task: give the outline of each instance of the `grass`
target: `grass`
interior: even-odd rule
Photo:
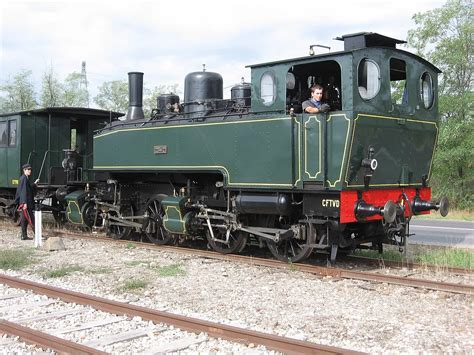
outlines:
[[[442,217],[438,212],[433,211],[428,215],[423,215],[415,216],[412,218],[419,219],[430,219],[451,220],[457,220],[474,221],[474,211],[458,210],[450,210],[447,216],[446,217]]]
[[[147,261],[139,260],[131,260],[133,261],[129,261],[125,262],[125,265],[128,266],[132,266],[132,267],[140,265],[148,265],[148,263]]]
[[[168,277],[183,276],[187,273],[186,272],[182,267],[181,265],[177,264],[171,264],[173,265],[155,267],[154,269],[158,274],[159,276],[164,277]]]
[[[80,266],[74,265],[70,265],[72,266],[65,266],[61,267],[58,269],[49,271],[44,274],[48,278],[56,278],[63,277],[70,274],[74,272],[84,271],[84,268]]]
[[[135,249],[136,247],[136,245],[134,243],[130,242],[128,242],[125,247],[127,249]]]
[[[419,255],[415,257],[415,261],[422,264],[428,264],[437,265],[443,267],[457,267],[461,268],[472,269],[474,265],[474,252],[462,249],[452,249],[446,248],[444,249],[434,250],[428,251]]]
[[[289,262],[288,265],[288,270],[291,272],[295,272],[299,270],[297,265],[296,265],[293,263]]]
[[[403,261],[404,259],[404,254],[396,250],[385,250],[382,255],[381,253],[380,255],[378,251],[373,250],[357,249],[354,253],[355,256],[359,256],[377,259],[382,259],[390,261]]]
[[[107,274],[113,271],[111,270],[113,269],[106,267],[100,267],[93,269],[89,269],[87,272],[91,274]]]
[[[421,264],[435,265],[441,267],[454,267],[470,269],[474,268],[474,252],[463,249],[440,247],[442,248],[430,249],[423,248],[419,249],[412,248],[408,250],[413,254],[409,257],[413,262]],[[394,250],[386,249],[381,255],[377,251],[369,250],[356,250],[354,253],[355,256],[360,256],[391,261],[400,261],[398,262],[406,261],[404,254]]]
[[[7,270],[9,269],[14,270],[18,270],[27,266],[33,263],[34,261],[32,258],[32,251],[28,250],[10,249],[0,251],[0,269]]]
[[[140,279],[133,279],[126,281],[119,289],[122,291],[126,292],[129,291],[134,291],[136,290],[145,288],[149,283],[148,281]]]

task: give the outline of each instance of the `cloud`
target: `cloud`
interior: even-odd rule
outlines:
[[[243,75],[248,81],[251,75],[244,65],[307,55],[309,45],[318,43],[331,46],[332,50],[342,50],[342,43],[331,41],[334,37],[347,33],[363,31],[379,32],[388,36],[405,39],[408,29],[412,28],[411,16],[416,12],[428,10],[443,5],[439,0],[402,1],[382,3],[377,0],[316,2],[300,1],[284,2],[254,1],[226,2],[214,0],[167,2],[135,1],[71,1],[51,2],[6,0],[0,6],[0,83],[23,68],[32,70],[37,84],[48,65],[52,65],[61,78],[74,71],[80,71],[83,59],[87,62],[87,70],[92,96],[97,92],[97,87],[104,81],[126,79],[128,71],[145,71],[145,82],[150,86],[179,84],[182,91],[185,75],[190,72],[201,70],[204,63],[210,71],[220,72],[224,78],[224,87],[239,82]]]

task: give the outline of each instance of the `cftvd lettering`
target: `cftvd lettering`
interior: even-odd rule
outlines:
[[[340,201],[336,199],[323,199],[321,203],[323,207],[328,207],[339,208],[340,204]]]

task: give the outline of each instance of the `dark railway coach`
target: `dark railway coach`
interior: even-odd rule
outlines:
[[[184,103],[174,93],[157,97],[157,108],[150,117],[144,118],[142,107],[142,73],[129,73],[130,107],[124,121],[114,121],[97,131],[93,138],[93,168],[84,171],[108,177],[103,179],[94,178],[86,187],[67,188],[65,214],[71,222],[106,228],[113,237],[122,238],[134,231],[144,233],[153,243],[166,244],[189,238],[206,238],[212,248],[223,253],[239,252],[248,244],[266,245],[277,259],[295,262],[305,259],[315,250],[328,251],[333,262],[338,250],[349,251],[358,247],[382,248],[383,243],[405,246],[411,216],[437,210],[446,216],[448,200],[433,203],[429,186],[434,151],[438,134],[437,68],[425,60],[411,53],[396,49],[396,44],[404,42],[374,33],[357,33],[337,38],[344,41],[344,51],[251,65],[251,82],[233,86],[230,99],[223,99],[223,81],[220,74],[204,71],[186,75]],[[318,83],[324,87],[324,101],[332,107],[328,113],[309,114],[302,111],[301,103],[310,97],[310,87]]]
[[[80,108],[62,108],[56,107],[5,114],[0,115],[0,215],[6,215],[16,219],[16,207],[14,197],[21,173],[21,164],[28,163],[32,164],[34,177],[40,179],[39,188],[39,198],[51,202],[48,207],[44,205],[44,209],[53,211],[55,217],[60,221],[65,219],[64,213],[66,205],[64,198],[68,192],[78,188],[82,188],[90,181],[95,181],[100,177],[97,173],[92,171],[92,139],[94,131],[104,126],[106,122],[117,118],[121,114],[101,110]]]

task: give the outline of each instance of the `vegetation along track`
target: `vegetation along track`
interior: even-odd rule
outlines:
[[[158,249],[185,254],[193,254],[202,257],[250,264],[278,268],[291,268],[292,270],[305,272],[318,275],[385,283],[446,292],[468,294],[474,294],[474,286],[464,284],[450,283],[421,279],[411,278],[393,275],[378,274],[371,272],[357,271],[334,267],[326,267],[308,264],[289,264],[275,260],[234,254],[222,254],[212,251],[201,250],[170,246],[160,246],[148,243],[133,241],[121,240],[117,240],[97,235],[88,235],[81,233],[66,231],[61,231],[62,236],[104,241],[127,244],[132,243],[137,246],[154,249]],[[472,270],[466,269],[445,268],[449,271],[467,274],[473,273]],[[360,261],[373,263],[375,259],[363,258],[352,258]],[[404,267],[417,267],[419,264],[403,264]],[[436,271],[440,267],[436,266],[419,266],[421,267],[431,268]],[[394,262],[390,264],[395,267],[398,263]]]
[[[360,354],[357,352],[335,347],[320,345],[313,343],[255,331],[179,315],[97,297],[46,285],[0,274],[0,283],[19,289],[30,290],[36,293],[68,302],[90,306],[95,309],[118,315],[126,315],[130,317],[140,317],[144,320],[172,325],[182,330],[198,333],[204,332],[213,337],[226,339],[235,342],[247,344],[253,343],[266,346],[267,348],[291,354]],[[30,342],[55,350],[76,353],[100,353],[100,351],[67,342],[52,336],[2,320],[0,320],[0,332],[22,337]]]

